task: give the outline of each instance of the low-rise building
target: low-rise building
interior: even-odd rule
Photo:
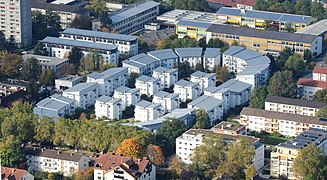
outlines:
[[[141,180],[156,180],[156,166],[150,162],[151,161],[147,158],[140,159],[127,157],[120,154],[110,153],[108,154],[103,154],[95,161],[94,172],[94,179],[98,180],[115,179]]]
[[[135,87],[139,89],[140,89],[141,94],[143,94],[149,97],[152,96],[161,90],[161,82],[159,78],[155,78],[143,75],[136,79]]]
[[[61,117],[62,118],[63,118],[67,115],[73,115],[75,112],[77,104],[76,100],[71,99],[60,95],[59,94],[55,94],[47,98],[46,98],[37,103],[35,107],[33,109],[33,114],[35,114],[39,116],[40,117],[48,117],[56,119]]]
[[[206,48],[203,55],[203,63],[204,69],[207,69],[212,71],[214,67],[218,67],[221,66],[221,52],[219,48]]]
[[[299,96],[303,96],[304,98],[308,100],[312,100],[316,92],[320,90],[327,89],[327,81],[309,80],[311,79],[303,78],[299,78],[298,82],[297,80],[298,94]]]
[[[115,89],[122,86],[126,86],[128,83],[128,69],[123,67],[119,67],[117,68],[111,68],[103,72],[94,72],[88,75],[87,76],[87,82],[94,82],[98,83],[99,87],[99,95],[112,96],[114,92]]]
[[[269,133],[277,132],[283,135],[291,137],[298,135],[305,130],[309,129],[310,127],[327,130],[327,122],[323,118],[310,116],[306,116],[295,114],[284,113],[265,110],[252,108],[244,107],[241,112],[240,123],[247,126],[248,130],[260,132],[261,131],[265,131]]]
[[[81,171],[88,169],[89,165],[89,158],[85,156],[81,155],[77,153],[67,152],[61,152],[58,150],[31,147],[27,147],[26,149],[25,147],[24,153],[26,156],[27,162],[29,166],[31,171],[41,172],[56,173],[61,173],[65,176],[69,176]]]
[[[240,9],[252,10],[254,5],[255,5],[256,1],[256,0],[225,0],[207,0],[207,1],[210,7],[210,3],[213,3],[214,5],[221,7],[221,6],[232,7]]]
[[[0,169],[0,175],[1,179],[6,180],[34,180],[34,176],[29,173],[28,171],[21,169],[7,167],[1,166]]]
[[[104,32],[87,30],[71,28],[68,28],[62,32],[60,32],[60,38],[77,40],[78,41],[83,41],[99,43],[110,44],[118,46],[118,50],[120,54],[126,54],[131,55],[133,56],[138,54],[138,37],[136,36],[120,34],[116,34]]]
[[[150,121],[158,118],[164,115],[164,110],[161,104],[156,104],[143,100],[141,101],[135,105],[135,111],[134,109],[135,115],[134,113],[135,119],[135,121],[142,121],[140,122]]]
[[[102,96],[98,98],[97,98],[94,107],[95,105],[95,114],[97,119],[99,119],[106,120],[104,119],[113,120],[117,120],[121,119],[122,115],[122,100],[118,98],[112,98],[108,96]]]
[[[214,133],[223,134],[238,135],[245,135],[246,133],[246,128],[245,126],[238,123],[223,121],[213,127],[212,129]]]
[[[151,76],[153,72],[153,70],[160,66],[160,61],[157,59],[144,53],[130,57],[129,59],[122,62],[123,66],[124,67],[128,68],[128,72],[131,73],[137,73],[140,75],[147,75]]]
[[[186,61],[190,63],[190,65],[193,69],[197,64],[202,64],[202,48],[195,48],[189,47],[191,48],[176,48],[175,51],[176,53],[179,57],[179,62],[181,63]]]
[[[265,110],[281,112],[286,113],[303,115],[310,116],[317,116],[317,113],[319,110],[327,105],[326,103],[319,102],[315,102],[307,100],[288,98],[276,96],[268,96],[265,100]]]
[[[170,69],[162,67],[159,67],[153,70],[153,72],[152,77],[157,78],[159,78],[161,82],[161,89],[169,88],[173,85],[178,81],[178,70],[176,69]]]
[[[315,66],[312,72],[312,74],[313,80],[322,81],[327,81],[327,67],[325,67]]]
[[[35,104],[36,97],[29,93],[29,92],[23,90],[19,90],[2,98],[0,93],[0,108],[10,108],[13,104],[13,103],[17,101],[21,103],[22,103],[26,102],[31,104]]]
[[[293,166],[294,160],[298,155],[300,150],[305,147],[311,144],[321,149],[325,155],[327,152],[327,132],[324,130],[313,128],[309,128],[308,130],[304,131],[295,138],[284,143],[279,144],[275,149],[275,150],[271,152],[270,165],[270,175],[277,178],[282,175],[286,176],[288,179],[293,180],[297,179],[301,179],[304,177],[298,177],[293,171]]]
[[[210,120],[211,125],[214,125],[218,120],[222,120],[224,112],[223,107],[223,100],[216,99],[216,98],[204,95],[191,102],[186,106],[189,108],[202,109],[207,112],[208,115]]]
[[[179,94],[179,96],[182,102],[186,102],[188,100],[194,100],[198,98],[200,96],[201,92],[201,87],[199,83],[193,83],[185,80],[181,80],[177,82],[176,81],[174,88],[174,93]]]
[[[26,81],[16,79],[2,78],[4,79],[0,79],[0,96],[6,96],[20,90],[22,90],[26,91],[27,85],[28,87],[28,82]]]
[[[161,49],[163,50],[159,50],[147,52],[148,55],[153,57],[160,61],[160,66],[170,69],[177,66],[178,64],[178,57],[175,52],[171,49]]]
[[[189,20],[181,20],[176,22],[176,33],[178,36],[178,38],[183,38],[186,36],[193,38],[197,40],[201,39],[206,37],[206,32],[207,28],[211,25],[211,23],[201,22],[197,22]]]
[[[191,74],[190,82],[197,83],[201,84],[200,85],[201,94],[203,94],[204,93],[204,89],[210,86],[216,86],[216,74],[214,73],[205,73],[201,71],[197,71]]]
[[[83,77],[76,75],[67,75],[67,76],[57,79],[55,79],[55,87],[58,91],[62,91],[72,87],[80,83],[83,79]]]
[[[134,105],[136,105],[139,101],[140,103],[141,97],[140,99],[141,94],[139,89],[135,88],[130,88],[123,86],[120,87],[115,89],[113,97],[116,98],[121,99],[122,101],[122,110],[125,110],[127,106],[128,107]]]
[[[76,100],[77,107],[84,109],[86,109],[91,106],[95,104],[95,99],[98,98],[99,94],[99,86],[97,83],[93,82],[88,82],[90,83],[81,83],[74,86],[64,91],[63,92],[63,96],[67,97],[71,99]]]
[[[153,100],[151,101],[155,104],[161,104],[164,110],[164,113],[167,113],[172,111],[176,109],[179,109],[180,105],[180,102],[179,95],[174,93],[168,93],[164,91],[159,91],[159,92],[153,95]]]

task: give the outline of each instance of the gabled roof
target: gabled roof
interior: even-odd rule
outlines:
[[[315,66],[313,70],[313,73],[326,74],[327,74],[327,67],[325,67]]]
[[[297,85],[307,86],[316,87],[324,89],[327,89],[327,81],[309,80],[311,79],[301,78],[299,78],[298,82],[297,80]]]
[[[37,156],[50,158],[64,160],[76,162],[79,162],[83,155],[78,154],[74,153],[60,152],[58,150],[46,149],[39,148],[33,147],[26,147],[24,150],[24,154],[27,155]]]
[[[17,101],[24,102],[30,102],[34,100],[33,96],[29,93],[28,92],[23,90],[18,90],[20,91],[13,92],[13,93],[6,96],[0,99],[0,107],[9,107],[11,106],[13,102]]]
[[[221,89],[225,89],[226,88],[230,89],[231,92],[234,92],[239,93],[251,87],[251,85],[237,80],[235,79],[232,79],[228,80],[228,81],[224,83],[219,86],[218,85],[217,91]]]
[[[70,88],[65,90],[64,92],[77,92],[81,93],[80,92],[94,86],[98,87],[98,83],[94,82],[89,82],[85,83],[80,83]]]
[[[183,20],[179,20],[181,21],[177,21],[176,25],[179,26],[188,26],[200,28],[207,29],[211,24],[212,23],[200,22],[191,21]]]
[[[324,35],[322,34],[326,33],[327,29],[327,19],[325,19],[320,21],[303,28],[303,29],[297,31],[294,33],[304,34],[315,35],[319,36],[317,35]]]
[[[1,170],[0,179],[7,180],[22,180],[24,175],[28,173],[26,170],[14,168],[7,167],[1,166]]]
[[[144,65],[148,65],[150,64],[160,62],[155,58],[153,57],[148,55],[148,54],[143,53],[141,54],[140,54],[130,57],[129,60],[134,61],[140,63]]]
[[[128,72],[128,68],[124,67],[118,67],[114,68],[111,68],[107,70],[100,73],[98,72],[94,72],[88,75],[87,77],[94,79],[104,79],[111,78],[116,76],[120,73],[125,71],[126,73]]]
[[[221,53],[220,48],[206,48],[205,52],[204,53],[203,57],[210,58],[214,58],[220,55]]]
[[[306,107],[317,108],[322,108],[326,106],[327,106],[327,104],[326,103],[318,102],[314,102],[307,100],[298,99],[288,98],[277,96],[268,96],[265,100],[265,102],[269,102],[283,104],[298,106]]]

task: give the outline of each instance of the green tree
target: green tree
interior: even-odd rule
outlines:
[[[285,69],[289,70],[293,72],[293,75],[297,75],[295,76],[300,77],[303,73],[305,70],[306,66],[304,61],[303,60],[302,56],[298,54],[293,54],[295,55],[290,56],[286,62],[285,65]]]
[[[205,129],[209,128],[211,124],[209,116],[207,112],[203,109],[197,109],[195,112],[195,116],[196,124],[195,122],[194,128],[199,129]]]
[[[128,85],[128,87],[133,88],[135,88],[136,79],[140,76],[138,75],[140,74],[136,73],[133,72],[129,74]]]
[[[36,12],[32,12],[32,28],[33,38],[36,40],[42,39],[46,37],[47,36],[58,36],[58,33],[61,29],[60,20],[60,16],[57,14],[50,11],[45,14],[43,14],[39,11],[34,11]]]
[[[80,62],[83,56],[83,54],[79,48],[75,47],[73,47],[69,54],[68,58],[70,63],[73,64],[75,73],[77,72],[80,65]]]
[[[183,168],[183,163],[177,155],[170,157],[168,163],[169,161],[169,166],[168,164],[169,169],[173,171],[176,177],[176,179],[179,178],[180,174],[181,175]]]
[[[42,43],[38,43],[35,47],[34,50],[34,54],[39,55],[48,56],[49,54],[49,53],[45,47],[46,46]]]
[[[22,78],[25,80],[38,80],[40,78],[41,72],[42,70],[39,62],[36,58],[32,57],[25,60],[22,66]]]
[[[315,93],[313,97],[313,101],[327,103],[327,89],[322,89],[324,90],[320,90]]]
[[[19,76],[22,63],[21,57],[19,54],[13,53],[9,53],[5,51],[1,51],[3,52],[0,52],[0,74],[7,76],[11,78],[16,78]]]
[[[216,77],[217,81],[221,82],[222,83],[226,82],[227,81],[231,78],[231,75],[228,70],[227,67],[223,67],[215,66],[212,71],[212,72],[216,73]]]
[[[253,177],[256,176],[256,171],[253,165],[250,165],[246,170],[246,180],[252,180]]]
[[[304,60],[308,61],[306,62],[310,62],[314,59],[313,58],[312,54],[310,50],[306,49],[304,52]]]
[[[88,30],[91,29],[91,22],[90,17],[86,16],[79,16],[77,17],[73,20],[71,25],[73,29],[74,28],[80,29],[84,29]]]
[[[327,178],[327,158],[320,149],[313,144],[311,144],[299,150],[298,156],[294,159],[293,166],[293,170],[295,174],[303,178],[307,177],[311,177],[313,179],[322,180]]]
[[[204,68],[202,63],[197,63],[194,68],[195,71],[204,71]]]
[[[289,58],[291,56],[295,53],[294,52],[292,49],[288,48],[285,49],[281,52],[279,57],[281,61],[286,62]]]
[[[41,143],[46,142],[52,142],[52,140],[54,136],[54,121],[49,118],[45,117],[46,118],[38,119],[37,123],[35,127],[35,134],[34,139],[39,142]]]
[[[103,57],[99,52],[99,51],[100,50],[96,49],[94,50],[90,53],[87,56],[88,61],[92,62],[94,68],[92,69],[97,71],[100,70],[100,66],[102,66],[104,62]]]
[[[207,47],[214,48],[222,48],[224,46],[224,42],[217,38],[212,39],[214,38],[210,39],[207,44]]]
[[[183,61],[185,62],[180,63],[178,69],[178,73],[179,79],[182,79],[190,77],[190,74],[194,71],[191,68],[190,63],[187,61]]]
[[[318,19],[319,20],[325,19],[326,17],[326,13],[321,3],[316,1],[313,1],[310,5],[310,15]]]
[[[23,162],[25,158],[20,144],[14,137],[15,136],[9,136],[0,140],[0,153],[1,165],[9,167],[16,167],[21,163]]]
[[[40,84],[42,84],[44,86],[54,86],[55,82],[55,76],[54,71],[50,69],[47,69],[43,71],[40,78]]]
[[[250,97],[250,102],[249,107],[253,108],[257,108],[264,109],[265,105],[265,99],[268,93],[267,91],[267,87],[265,86],[259,86],[254,88]]]
[[[267,88],[268,92],[268,95],[273,96],[279,96],[292,98],[296,97],[296,92],[297,88],[296,85],[293,80],[293,73],[290,71],[277,71],[272,77],[269,82],[269,84]]]
[[[92,14],[97,18],[103,17],[107,13],[108,9],[106,5],[106,2],[101,0],[95,0],[91,1],[91,3],[85,6],[88,9],[90,9]]]
[[[322,117],[323,117],[327,118],[327,106],[326,106],[322,108],[317,112],[317,116]]]
[[[0,51],[4,51],[7,50],[7,39],[6,39],[4,34],[1,30],[0,32]]]

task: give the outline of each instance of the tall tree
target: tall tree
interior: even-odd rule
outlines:
[[[44,119],[39,119],[35,127],[35,134],[34,139],[39,142],[42,143],[47,141],[51,143],[54,135],[54,121],[48,118],[42,118]]]
[[[224,46],[224,42],[217,38],[212,38],[208,41],[207,46],[207,47],[214,48],[222,48]]]
[[[21,55],[14,53],[9,53],[5,51],[1,51],[3,52],[0,52],[0,73],[7,76],[11,78],[16,78],[18,77],[20,73],[20,69],[22,65]]]
[[[322,108],[317,112],[317,116],[327,118],[327,106],[326,106]]]
[[[175,178],[177,178],[181,175],[183,168],[183,163],[177,155],[175,155],[169,158],[169,164],[168,166],[170,170],[172,170],[177,177]]]
[[[299,77],[304,73],[306,66],[304,61],[303,60],[302,56],[299,54],[295,53],[295,54],[289,57],[285,64],[285,69],[289,70],[293,72],[293,75],[297,75],[295,76]]]
[[[221,82],[222,83],[223,83],[230,79],[231,77],[231,75],[228,70],[227,67],[221,67],[215,66],[212,71],[212,72],[216,73],[216,77],[217,81]]]
[[[81,51],[78,47],[73,47],[69,54],[68,58],[70,63],[73,64],[75,73],[77,72],[80,65],[81,58],[83,57],[83,53]]]
[[[0,153],[1,165],[9,167],[16,167],[21,163],[23,162],[25,158],[23,154],[21,146],[18,141],[13,137],[15,136],[9,136],[0,140]]]
[[[253,165],[249,166],[246,170],[246,180],[252,180],[253,177],[256,176],[256,171]]]
[[[32,57],[27,59],[26,59],[22,66],[22,78],[25,80],[38,80],[40,78],[41,72],[42,71],[41,68],[39,61],[36,58]]]
[[[267,88],[269,96],[279,96],[292,98],[296,97],[296,92],[297,88],[296,85],[293,80],[293,73],[290,71],[279,71],[275,73],[270,80]]]
[[[4,33],[1,31],[0,32],[0,51],[4,51],[7,50],[7,40]]]
[[[265,99],[268,93],[267,90],[266,86],[259,86],[254,88],[250,97],[250,102],[249,106],[252,108],[257,108],[264,109],[265,105]]]
[[[327,89],[322,89],[324,90],[320,90],[315,93],[313,97],[313,101],[327,103]]]
[[[36,39],[36,40],[45,38],[47,36],[57,36],[59,31],[61,30],[60,20],[60,16],[58,14],[51,12],[47,12],[46,14],[42,14],[40,11],[36,11],[32,13],[32,20],[33,38]]]
[[[48,56],[49,54],[49,53],[45,47],[46,46],[42,43],[38,43],[35,47],[34,50],[34,54],[39,55]]]
[[[178,69],[178,73],[179,73],[178,75],[180,79],[188,78],[193,71],[192,70],[189,62],[187,61],[183,61],[185,62],[180,63]]]
[[[128,85],[128,87],[133,88],[135,88],[136,79],[140,76],[138,75],[140,74],[136,73],[133,72],[129,74]]]
[[[211,124],[209,116],[207,112],[203,109],[199,109],[195,111],[195,118],[196,122],[194,126],[194,128],[201,129],[205,129],[209,128]]]
[[[120,153],[126,156],[134,158],[142,158],[142,157],[144,154],[144,148],[141,144],[141,143],[136,140],[136,138],[131,138],[124,140],[118,148],[116,152],[119,153]]]
[[[73,28],[82,29],[87,29],[85,30],[91,29],[91,22],[90,17],[86,16],[79,16],[77,17],[73,20],[71,25]]]
[[[54,86],[55,82],[55,76],[54,71],[50,69],[46,69],[46,71],[45,69],[41,75],[40,80],[40,84],[42,84],[44,86]]]
[[[152,163],[153,163],[158,167],[160,167],[164,162],[164,160],[165,158],[162,150],[161,147],[156,145],[151,144],[149,145],[148,145],[146,153]]]

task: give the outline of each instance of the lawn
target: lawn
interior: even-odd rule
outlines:
[[[289,141],[289,139],[281,137],[276,137],[267,135],[265,136],[264,136],[260,138],[260,142],[267,145],[278,145],[280,143],[286,142],[288,139]]]

